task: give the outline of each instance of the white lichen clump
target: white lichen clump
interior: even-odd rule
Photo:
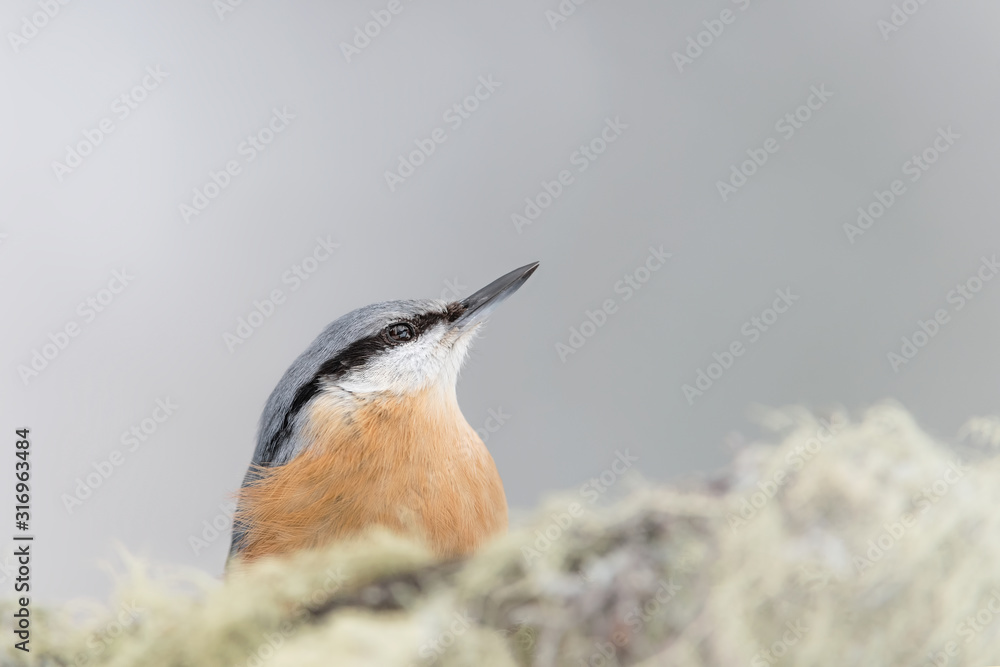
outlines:
[[[11,650],[3,664],[136,666],[141,665],[395,666],[634,665],[966,665],[979,667],[1000,664],[1000,465],[992,454],[993,438],[978,438],[981,448],[935,443],[901,408],[881,405],[853,424],[842,413],[819,418],[799,409],[763,412],[764,421],[780,432],[781,444],[744,446],[726,473],[715,480],[668,487],[615,488],[620,499],[603,507],[574,494],[551,500],[529,520],[467,562],[436,564],[422,547],[377,533],[364,542],[257,563],[219,582],[203,575],[151,576],[149,567],[133,564],[105,614],[83,627],[56,609],[37,614],[31,654]]]

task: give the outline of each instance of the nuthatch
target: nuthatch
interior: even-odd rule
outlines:
[[[290,366],[269,397],[261,418],[256,449],[238,497],[230,555],[245,560],[317,546],[355,535],[374,525],[421,539],[439,556],[464,556],[507,527],[507,505],[502,483],[489,451],[461,413],[456,396],[456,379],[474,336],[490,313],[529,278],[538,266],[537,261],[509,273],[461,301],[415,300],[382,302],[357,309],[332,322]]]

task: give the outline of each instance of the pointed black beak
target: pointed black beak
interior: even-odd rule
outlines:
[[[485,320],[494,309],[509,296],[519,289],[539,266],[539,262],[534,262],[508,273],[458,303],[465,309],[461,315],[454,321],[453,326],[461,328],[467,328]]]

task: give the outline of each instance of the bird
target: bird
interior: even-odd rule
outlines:
[[[445,559],[467,556],[508,527],[507,501],[502,481],[490,452],[460,411],[456,391],[457,378],[475,337],[496,307],[524,284],[540,264],[535,261],[502,276],[466,298],[454,301],[441,299],[387,301],[358,308],[331,322],[288,368],[268,398],[260,419],[255,450],[236,500],[228,565],[315,547],[359,536],[375,526],[422,541],[435,554]]]

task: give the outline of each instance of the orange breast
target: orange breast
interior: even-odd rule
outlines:
[[[507,505],[501,481],[489,451],[463,417],[452,392],[435,387],[414,395],[344,401],[320,396],[311,407],[306,436],[311,444],[285,465],[264,470],[262,479],[241,491],[237,519],[248,526],[241,557],[247,559],[321,545],[333,540],[351,537],[376,524],[424,540],[439,556],[464,556],[507,527]]]

